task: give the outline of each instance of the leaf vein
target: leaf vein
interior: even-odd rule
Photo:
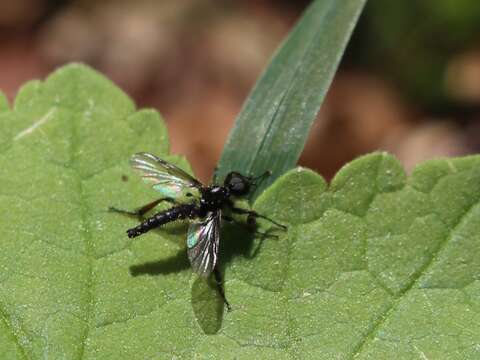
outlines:
[[[22,345],[18,336],[15,332],[12,324],[8,319],[8,317],[3,305],[0,304],[0,318],[5,325],[9,330],[9,334],[10,334],[13,341],[16,345],[23,359],[30,359],[30,356],[27,355],[26,349]]]
[[[389,307],[379,316],[380,318],[377,322],[370,327],[364,336],[354,349],[350,357],[352,359],[356,358],[374,339],[376,335],[384,323],[388,320],[390,316],[397,308],[404,297],[419,283],[421,279],[436,262],[438,260],[439,256],[447,246],[452,238],[455,232],[465,219],[478,203],[477,201],[467,208],[455,226],[451,230],[442,242],[438,244],[437,248],[433,252],[430,258],[412,277],[410,284],[401,292],[397,296]]]
[[[78,359],[83,359],[85,354],[85,350],[91,327],[92,316],[94,303],[93,282],[94,274],[93,269],[94,265],[93,252],[93,247],[88,220],[87,197],[85,194],[82,177],[80,171],[76,165],[77,162],[76,155],[80,146],[78,138],[76,120],[72,124],[72,140],[70,148],[70,155],[71,167],[76,174],[76,190],[79,195],[80,204],[79,208],[80,212],[80,218],[83,225],[80,232],[85,242],[85,255],[87,259],[87,265],[89,269],[88,274],[86,290],[86,310],[85,321],[86,323],[80,350]]]

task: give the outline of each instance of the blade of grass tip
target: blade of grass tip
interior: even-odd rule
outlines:
[[[309,131],[332,80],[346,46],[366,0],[316,0],[311,4],[271,61],[247,99],[241,112],[238,117],[226,143],[215,174],[215,181],[221,181],[229,171],[235,170],[247,175],[257,175],[267,170],[272,171],[272,175],[260,185],[251,197],[251,201],[278,176],[295,166],[303,148]]]

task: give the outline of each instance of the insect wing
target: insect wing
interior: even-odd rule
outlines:
[[[204,220],[190,224],[187,237],[187,251],[189,260],[194,271],[200,275],[206,277],[212,272],[216,264],[218,254],[220,230],[221,212],[217,211],[215,212],[210,212]]]
[[[137,153],[131,157],[130,162],[131,166],[136,170],[140,172],[143,180],[148,183],[151,183],[153,188],[161,193],[166,197],[175,199],[189,192],[192,193],[198,193],[198,189],[203,186],[200,182],[176,166],[163,160],[152,154],[148,153]]]

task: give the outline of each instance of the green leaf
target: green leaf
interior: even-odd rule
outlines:
[[[221,179],[230,171],[234,170],[246,174],[261,174],[268,170],[272,171],[273,175],[262,183],[254,194],[258,195],[281,174],[295,166],[304,146],[309,131],[332,80],[358,17],[366,0],[318,0],[313,2],[272,60],[245,103],[226,144],[217,169],[216,178]]]
[[[479,357],[480,327],[480,156],[428,162],[418,167],[408,180],[397,160],[384,153],[371,154],[346,165],[329,185],[316,173],[299,167],[282,176],[256,200],[255,209],[288,225],[288,232],[275,231],[278,238],[256,238],[234,225],[225,226],[222,235],[220,261],[224,268],[226,294],[234,310],[224,313],[212,286],[192,273],[185,253],[185,228],[179,227],[148,233],[131,242],[124,232],[137,221],[105,211],[111,205],[132,209],[153,199],[158,195],[134,176],[128,166],[128,156],[137,151],[149,151],[170,159],[165,127],[158,114],[150,110],[136,111],[131,101],[110,82],[83,65],[70,65],[56,72],[44,82],[30,82],[20,92],[12,109],[0,113],[2,132],[0,147],[1,248],[0,257],[0,359],[271,359],[474,359]],[[267,223],[261,222],[261,230],[268,231]]]

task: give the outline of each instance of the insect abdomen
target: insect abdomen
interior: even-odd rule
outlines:
[[[127,230],[127,234],[129,238],[133,238],[138,236],[149,231],[150,230],[167,223],[182,219],[195,217],[197,212],[196,206],[193,204],[187,204],[185,205],[180,205],[164,211],[156,213],[156,214],[142,222],[142,223],[131,229]]]

